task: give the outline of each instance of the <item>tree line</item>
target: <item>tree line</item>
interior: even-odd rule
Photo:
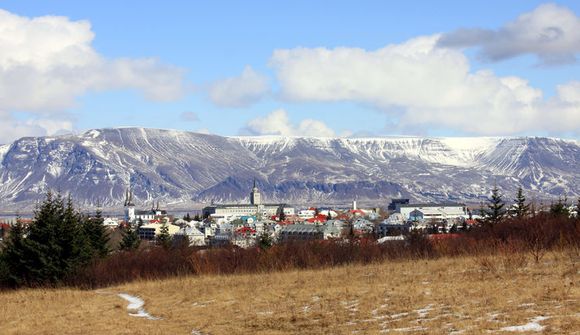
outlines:
[[[19,219],[12,228],[0,254],[0,283],[4,286],[32,286],[55,285],[97,259],[107,256],[110,251],[108,247],[109,235],[107,230],[103,223],[103,217],[98,209],[93,217],[82,214],[74,208],[71,197],[65,199],[59,194],[55,195],[49,191],[44,201],[36,208],[32,225],[24,225]]]
[[[481,205],[481,210],[482,218],[479,220],[481,224],[489,228],[496,226],[511,214],[511,217],[518,219],[522,219],[527,217],[537,215],[536,210],[533,205],[526,201],[526,198],[521,187],[519,187],[511,209],[512,213],[509,213],[502,195],[496,185],[492,190],[486,206]],[[560,197],[557,202],[551,203],[549,211],[550,214],[558,216],[570,216],[567,200],[568,199]],[[576,206],[579,219],[580,217],[580,197]]]

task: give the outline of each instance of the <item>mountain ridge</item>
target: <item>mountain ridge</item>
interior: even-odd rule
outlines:
[[[48,189],[59,189],[86,206],[98,204],[112,206],[122,205],[124,193],[130,182],[137,200],[144,205],[156,200],[177,204],[203,204],[211,201],[246,202],[251,182],[255,177],[267,201],[283,201],[297,204],[316,203],[345,203],[355,198],[364,201],[386,202],[390,197],[409,197],[418,201],[436,201],[451,200],[477,202],[484,200],[493,184],[497,184],[508,197],[520,186],[534,198],[576,197],[580,195],[580,177],[576,167],[580,165],[580,142],[576,140],[531,136],[515,137],[375,137],[355,138],[256,136],[222,136],[184,131],[134,127],[90,129],[82,134],[50,137],[26,137],[0,147],[0,198],[4,199],[2,207],[29,208]]]

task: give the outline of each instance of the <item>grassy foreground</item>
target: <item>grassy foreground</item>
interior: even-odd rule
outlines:
[[[352,265],[329,269],[293,271],[263,274],[187,277],[164,280],[136,282],[100,290],[85,291],[70,289],[29,289],[0,293],[0,333],[6,334],[352,334],[404,333],[409,334],[471,334],[503,332],[518,330],[539,331],[549,334],[580,334],[580,290],[578,252],[551,252],[536,264],[525,255],[504,255],[390,262],[367,265]],[[127,308],[128,302],[119,297],[120,292],[141,297],[145,301],[144,309],[158,320],[129,316]]]

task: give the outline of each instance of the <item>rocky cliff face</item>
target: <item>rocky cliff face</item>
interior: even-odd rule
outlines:
[[[356,198],[382,204],[392,197],[410,197],[419,201],[455,200],[462,201],[477,201],[486,197],[491,187],[496,184],[511,198],[519,185],[528,192],[528,197],[553,198],[560,196],[576,197],[580,195],[580,145],[578,141],[535,137],[513,138],[383,138],[225,137],[178,131],[135,128],[91,130],[81,135],[53,137],[23,138],[0,148],[0,209],[29,208],[50,188],[68,194],[84,205],[114,206],[122,204],[125,190],[130,183],[138,203],[143,207],[155,199],[167,204],[203,203],[213,201],[246,201],[254,177],[266,201],[285,201],[291,203],[344,203]]]

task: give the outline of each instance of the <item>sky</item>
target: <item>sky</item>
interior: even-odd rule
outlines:
[[[499,1],[253,1],[61,1],[7,0],[0,2],[0,143],[8,143],[20,137],[81,133],[88,129],[133,126],[184,130],[222,135],[263,135],[365,137],[374,136],[547,136],[580,139],[580,1]]]

